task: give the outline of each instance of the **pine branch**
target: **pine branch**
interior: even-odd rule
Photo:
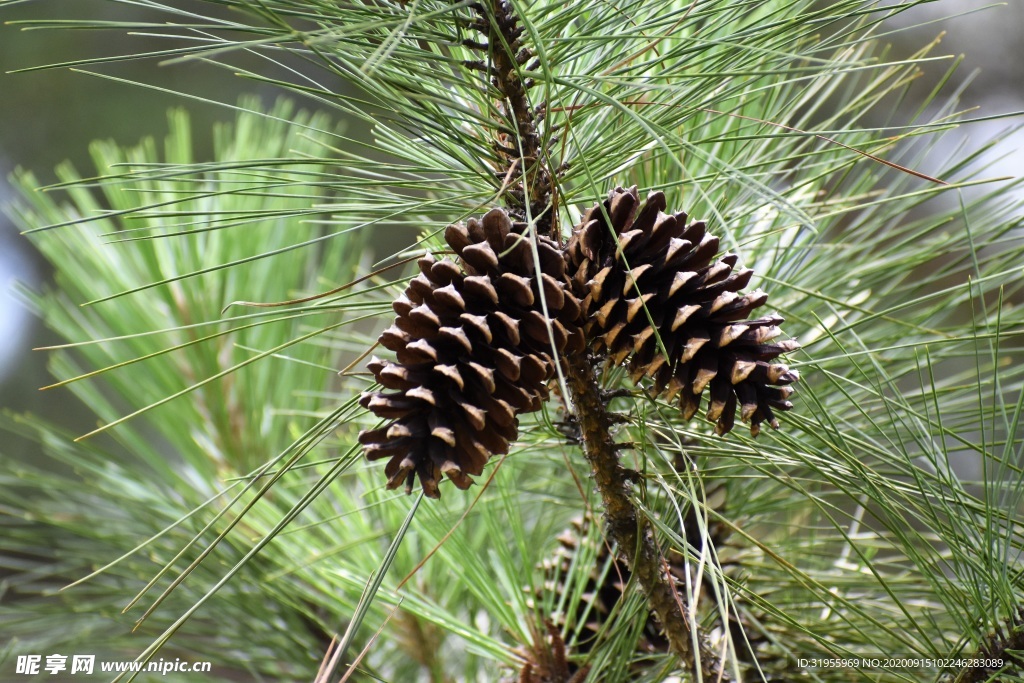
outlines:
[[[476,46],[489,50],[491,83],[503,96],[502,109],[508,118],[507,127],[516,131],[517,140],[498,140],[493,147],[505,163],[499,174],[505,178],[505,187],[511,186],[503,198],[516,209],[529,205],[531,216],[536,220],[539,233],[549,235],[554,222],[551,214],[552,174],[546,164],[536,117],[527,92],[532,83],[529,79],[522,79],[521,74],[534,54],[522,44],[523,30],[511,4],[505,0],[491,0],[490,12],[477,3],[474,7],[480,17],[477,27],[488,35],[488,43]],[[525,178],[524,183],[513,182],[517,173]]]
[[[590,464],[605,507],[608,533],[612,541],[616,543],[663,628],[670,647],[692,671],[699,666],[706,679],[724,681],[731,679],[701,633],[692,633],[689,624],[683,615],[684,608],[657,544],[650,521],[637,510],[630,497],[631,486],[637,479],[637,473],[624,467],[618,461],[616,445],[610,433],[613,420],[606,408],[590,359],[583,354],[567,362],[567,380],[582,432],[585,456]]]
[[[617,454],[623,444],[616,444],[609,430],[615,421],[607,408],[607,400],[599,385],[586,353],[568,358],[565,369],[568,386],[582,432],[584,453],[590,464],[604,504],[609,536],[619,548],[663,628],[671,649],[693,671],[699,666],[706,677],[713,675],[720,681],[730,680],[701,632],[692,633],[684,614],[685,609],[656,541],[651,523],[635,506],[630,498],[631,482],[636,481],[636,473],[621,466]],[[529,59],[530,52],[521,46],[522,29],[510,3],[503,0],[493,0],[490,17],[477,5],[482,21],[489,21],[489,41],[492,57],[492,84],[506,100],[505,110],[512,118],[522,156],[506,155],[506,174],[511,176],[520,162],[527,167],[522,195],[524,204],[528,196],[532,217],[545,216],[544,222],[538,221],[538,232],[549,235],[553,224],[551,172],[545,167],[533,112],[527,97],[527,85],[520,79],[518,66]]]

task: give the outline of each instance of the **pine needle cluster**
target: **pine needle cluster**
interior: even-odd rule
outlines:
[[[68,67],[113,80],[118,60],[151,60],[165,68],[224,68],[302,99],[302,103],[225,102],[234,120],[216,129],[213,158],[197,158],[186,113],[172,112],[168,139],[129,147],[94,143],[95,170],[58,169],[59,182],[44,187],[23,170],[11,216],[55,268],[54,287],[24,295],[62,342],[47,350],[57,391],[86,403],[98,424],[85,435],[23,415],[4,415],[3,428],[37,440],[39,457],[0,466],[0,563],[6,576],[0,630],[15,640],[0,652],[0,672],[22,654],[94,648],[110,659],[180,656],[214,662],[213,680],[561,681],[1021,680],[1019,659],[982,671],[955,660],[1012,651],[1020,639],[1024,495],[1021,235],[1016,183],[988,179],[982,158],[1000,139],[949,154],[947,132],[972,120],[934,43],[901,60],[887,51],[885,18],[918,2],[622,2],[618,3],[264,0],[119,0],[153,13],[148,23],[43,18],[22,27],[145,33],[152,50],[28,68]],[[939,87],[910,107],[919,74],[946,68]],[[880,661],[868,667],[807,667],[815,658]],[[733,427],[731,416],[773,426],[755,437]],[[417,477],[430,499],[391,490]],[[495,319],[490,291],[519,327]],[[675,257],[700,263],[683,283]],[[338,123],[370,130],[356,139]]]

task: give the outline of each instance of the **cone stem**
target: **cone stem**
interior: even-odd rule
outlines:
[[[574,358],[567,359],[566,368],[567,382],[583,436],[584,453],[591,466],[596,484],[604,503],[608,534],[627,563],[663,628],[671,649],[695,673],[699,666],[704,681],[731,681],[731,677],[722,669],[719,657],[711,651],[701,633],[692,631],[684,613],[683,597],[676,590],[657,544],[650,520],[636,509],[629,494],[638,473],[620,465],[610,430],[613,420],[604,403],[592,364],[584,353]]]

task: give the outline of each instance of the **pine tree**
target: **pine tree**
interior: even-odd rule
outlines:
[[[722,1],[604,5],[506,2],[263,0],[120,0],[155,13],[149,24],[45,18],[26,26],[144,32],[153,45],[148,53],[83,57],[75,66],[95,70],[125,58],[158,58],[166,68],[206,65],[279,86],[308,106],[241,100],[232,124],[217,128],[214,159],[194,156],[187,114],[174,111],[166,144],[94,145],[95,172],[60,167],[58,184],[43,188],[25,171],[11,215],[56,268],[56,287],[25,296],[65,344],[49,349],[58,392],[71,391],[97,414],[97,429],[80,436],[28,416],[5,416],[5,427],[38,440],[40,457],[0,469],[0,557],[12,578],[0,630],[16,639],[0,657],[101,647],[100,657],[211,659],[214,679],[496,681],[1021,680],[1022,406],[1019,205],[1007,183],[986,182],[978,151],[938,162],[933,152],[962,115],[958,95],[937,87],[918,108],[906,106],[913,78],[934,66],[931,44],[907,59],[893,59],[877,37],[882,19],[918,3]],[[366,125],[369,137],[355,140],[337,126],[343,117]]]

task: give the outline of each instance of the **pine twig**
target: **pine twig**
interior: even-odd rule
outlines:
[[[504,159],[505,170],[523,162],[524,183],[514,183],[512,190],[506,190],[504,199],[530,207],[531,216],[538,220],[538,229],[541,234],[549,234],[553,219],[549,214],[553,189],[552,176],[545,162],[535,114],[527,93],[531,82],[520,77],[522,66],[533,54],[522,46],[522,29],[512,6],[507,0],[491,0],[489,13],[481,4],[473,5],[480,17],[479,28],[486,31],[490,58],[491,84],[503,95],[502,110],[507,118],[507,127],[516,131],[516,140],[496,140],[495,148]]]
[[[608,397],[602,392],[586,353],[566,359],[566,379],[582,434],[584,454],[589,462],[604,503],[609,536],[616,544],[662,626],[671,649],[691,671],[701,670],[705,680],[730,681],[718,657],[710,650],[702,633],[693,633],[684,615],[685,609],[656,541],[650,521],[637,510],[630,497],[630,489],[637,474],[619,464],[617,453],[622,447],[612,439],[610,429],[616,419],[607,408]],[[527,95],[529,85],[519,78],[518,65],[524,61],[520,54],[529,54],[521,45],[522,30],[511,4],[504,0],[491,0],[490,12],[478,3],[474,8],[480,16],[480,29],[486,24],[490,51],[492,84],[502,95],[504,113],[511,118],[521,156],[505,154],[507,170],[522,162],[525,168],[525,186],[521,187],[522,204],[529,203],[533,217],[546,216],[538,225],[538,232],[549,233],[554,220],[551,215],[554,190],[551,173],[544,162],[535,116]],[[514,190],[504,196],[506,202],[520,199]]]
[[[637,510],[630,497],[630,491],[637,473],[622,466],[618,460],[616,444],[609,431],[613,421],[606,408],[590,360],[583,355],[568,359],[567,380],[583,436],[584,454],[591,466],[597,487],[604,503],[608,534],[623,556],[662,626],[670,647],[693,672],[699,667],[705,680],[731,681],[718,658],[707,645],[702,633],[693,633],[683,613],[683,607],[656,541],[650,521]]]

